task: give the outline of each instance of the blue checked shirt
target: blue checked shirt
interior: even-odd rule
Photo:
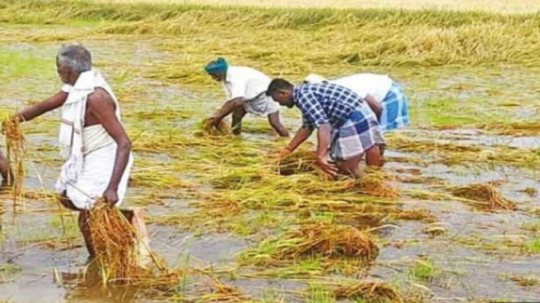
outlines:
[[[359,109],[363,106],[367,106],[359,95],[347,88],[331,83],[321,83],[317,84],[307,84],[293,87],[293,99],[296,106],[301,110],[303,117],[303,128],[313,129],[318,128],[322,125],[328,123],[334,128],[340,127],[350,116],[355,110]]]

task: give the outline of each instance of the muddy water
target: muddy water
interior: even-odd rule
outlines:
[[[538,218],[527,211],[531,208],[540,208],[539,200],[522,192],[526,187],[539,188],[538,179],[519,169],[504,167],[474,171],[468,167],[437,165],[423,166],[403,162],[396,159],[422,159],[430,156],[414,153],[393,152],[390,147],[387,167],[415,169],[423,176],[440,178],[449,185],[461,185],[480,182],[501,181],[500,189],[505,196],[517,202],[518,210],[514,212],[487,213],[478,211],[458,201],[430,201],[404,198],[403,209],[428,209],[436,215],[438,223],[430,225],[413,221],[400,221],[395,229],[389,229],[380,235],[389,245],[382,247],[378,263],[369,272],[368,277],[397,281],[409,288],[414,284],[425,285],[432,293],[428,300],[432,302],[473,301],[482,299],[497,298],[532,300],[540,297],[540,286],[523,287],[507,279],[506,276],[538,276],[539,261],[537,257],[519,253],[518,244],[534,235],[522,228],[523,224],[538,222]],[[63,233],[58,206],[51,202],[29,201],[14,214],[10,198],[3,195],[0,199],[1,212],[0,251],[0,299],[18,303],[35,302],[120,302],[149,303],[158,301],[140,296],[135,290],[115,292],[79,289],[69,284],[69,278],[81,272],[86,254],[75,225],[75,216],[62,212],[68,235]],[[174,62],[173,54],[156,51],[152,46],[161,40],[154,38],[143,40],[82,40],[102,57],[112,58],[101,66],[118,84],[135,88],[146,84],[145,89],[135,95],[135,99],[123,105],[123,112],[146,111],[162,106],[189,113],[194,116],[170,122],[181,131],[192,128],[206,113],[217,105],[200,101],[217,98],[217,92],[193,93],[181,86],[145,79],[142,71],[151,64]],[[173,267],[187,267],[204,268],[209,266],[224,267],[234,266],[237,254],[257,244],[230,233],[196,233],[183,231],[175,226],[149,224],[151,247]],[[526,137],[490,136],[478,130],[438,131],[412,130],[406,131],[423,138],[435,138],[448,142],[489,146],[502,145],[537,149],[540,137]],[[306,302],[305,298],[297,294],[306,289],[307,283],[285,279],[238,278],[225,280],[255,298],[283,298],[287,302]],[[1,86],[10,92],[10,97],[0,99],[1,105],[13,105],[13,100],[40,99],[59,87],[54,72],[44,76],[37,76],[21,86],[20,81],[8,81]],[[27,189],[40,190],[44,188],[52,190],[59,168],[57,151],[35,152],[26,182]],[[165,198],[159,204],[143,205],[149,216],[155,217],[196,212],[190,205],[191,200]],[[19,51],[36,53],[40,56],[53,58],[57,43],[0,44],[0,51]],[[423,91],[423,96],[427,98],[460,82],[473,83],[473,87],[490,86],[495,76],[485,78],[472,74],[459,78],[451,78],[440,81],[434,93]],[[418,280],[411,272],[418,261],[427,259],[437,272],[430,281]],[[47,136],[36,134],[28,138],[32,145],[55,145],[54,129],[46,128]],[[174,160],[168,155],[139,154],[138,157],[166,163]],[[285,111],[285,123],[293,128],[299,125],[298,114]],[[127,201],[137,201],[153,189],[133,189]],[[434,238],[423,230],[431,226],[442,226],[447,232]],[[258,142],[269,139],[269,135],[256,133],[243,136],[247,142]],[[473,95],[486,98],[490,95],[484,88],[476,90],[461,93],[463,98]],[[400,189],[438,190],[423,184],[401,184]],[[122,79],[121,68],[132,74],[127,80]],[[266,119],[249,119],[250,123],[264,124]],[[46,156],[51,162],[37,163],[40,157]],[[408,79],[410,85],[414,90],[415,79]],[[139,122],[126,120],[128,126]],[[187,179],[196,177],[183,174]],[[143,106],[136,100],[144,100]]]

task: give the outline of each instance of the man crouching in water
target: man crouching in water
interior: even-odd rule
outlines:
[[[129,176],[133,165],[132,144],[121,122],[119,104],[112,90],[100,73],[92,67],[91,53],[83,46],[71,45],[60,48],[56,60],[58,74],[64,84],[61,91],[42,102],[24,109],[12,118],[21,121],[29,121],[62,106],[62,118],[60,127],[59,140],[62,156],[66,161],[62,167],[60,176],[56,184],[61,203],[68,208],[79,212],[79,226],[89,253],[89,262],[97,256],[90,239],[88,224],[89,210],[100,197],[112,205],[119,206],[123,201],[127,190]],[[143,221],[136,212],[127,216],[143,240],[147,244],[147,235]]]

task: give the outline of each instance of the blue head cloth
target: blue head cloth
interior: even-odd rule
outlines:
[[[217,60],[213,61],[206,65],[205,69],[207,73],[211,73],[226,72],[228,67],[228,65],[225,59],[221,57],[220,56]]]

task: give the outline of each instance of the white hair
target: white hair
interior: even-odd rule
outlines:
[[[90,52],[84,47],[80,45],[69,45],[67,46],[62,46],[59,50],[57,54],[57,58],[59,65],[68,67],[70,69],[75,72],[81,73],[92,70],[92,60]]]
[[[311,84],[328,82],[328,80],[321,76],[316,74],[310,74],[302,81],[306,84]]]

